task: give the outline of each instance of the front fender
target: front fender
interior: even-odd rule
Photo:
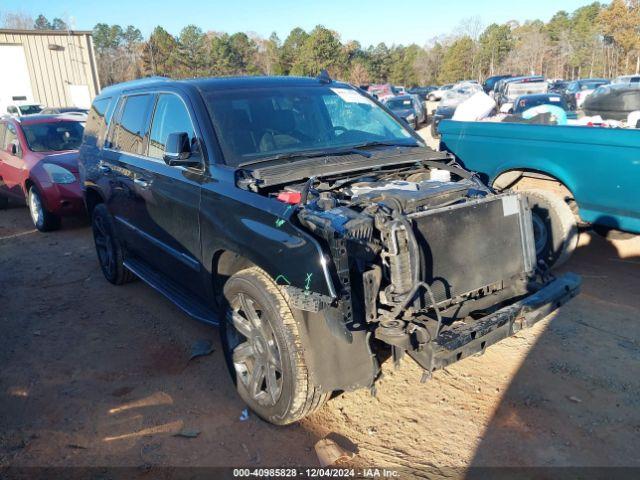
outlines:
[[[329,297],[335,298],[336,294],[329,268],[329,264],[318,241],[308,233],[295,226],[290,220],[294,212],[294,208],[284,203],[233,187],[226,187],[220,182],[204,186],[202,192],[200,214],[201,220],[202,256],[204,265],[212,265],[215,253],[221,250],[228,250],[244,257],[267,272],[279,285],[289,285],[305,291],[313,292]]]

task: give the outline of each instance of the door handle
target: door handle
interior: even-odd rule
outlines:
[[[134,181],[135,184],[144,189],[150,188],[149,187],[151,182],[143,178],[135,178]]]

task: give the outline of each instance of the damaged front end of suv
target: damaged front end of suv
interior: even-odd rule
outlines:
[[[482,353],[490,345],[543,318],[579,292],[580,278],[569,273],[555,279],[537,264],[530,209],[525,198],[516,193],[495,194],[473,174],[456,165],[448,155],[420,147],[411,148],[380,146],[367,151],[366,159],[359,153],[296,162],[295,170],[277,165],[243,170],[238,186],[290,204],[294,212],[289,221],[319,240],[335,291],[334,298],[284,284],[290,304],[303,313],[305,354],[316,359],[309,358],[317,384],[326,390],[344,390],[373,386],[382,361],[392,356],[396,362],[406,353],[424,369],[426,379],[434,371],[473,354]]]

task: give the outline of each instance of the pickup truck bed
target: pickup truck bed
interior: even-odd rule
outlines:
[[[589,127],[533,125],[501,123],[444,121],[440,124],[441,148],[454,154],[465,168],[480,173],[491,186],[501,174],[517,170],[542,174],[558,180],[571,192],[578,206],[581,219],[586,222],[640,234],[640,133],[636,130],[595,128]]]

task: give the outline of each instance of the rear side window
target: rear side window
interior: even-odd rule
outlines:
[[[112,147],[113,149],[135,154],[143,154],[143,149],[144,137],[148,114],[152,99],[152,95],[148,94],[142,95],[133,95],[125,98],[120,117],[114,128]]]
[[[166,142],[168,135],[172,133],[187,133],[192,145],[196,145],[196,135],[187,109],[185,105],[179,97],[173,94],[161,94],[158,99],[151,128],[149,139],[148,155],[153,158],[162,159],[164,154]]]
[[[94,101],[94,102],[89,112],[85,129],[85,134],[84,141],[88,143],[95,143],[95,146],[102,147],[108,129],[109,121],[115,105],[111,98],[102,98]]]

